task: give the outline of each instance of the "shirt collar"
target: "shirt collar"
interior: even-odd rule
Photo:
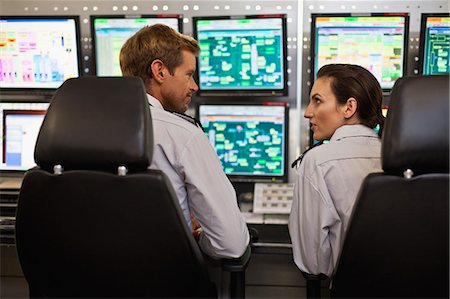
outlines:
[[[364,136],[369,137],[378,137],[378,134],[372,129],[364,125],[358,124],[354,125],[344,125],[338,128],[334,133],[330,140],[330,142],[337,141],[343,138],[350,137]]]
[[[163,106],[162,106],[161,102],[151,95],[147,93],[147,97],[149,105],[151,105],[151,106],[159,109],[164,110]]]

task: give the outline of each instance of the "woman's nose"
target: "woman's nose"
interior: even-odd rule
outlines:
[[[308,105],[305,110],[304,115],[305,118],[311,118],[312,116],[312,110],[310,106],[311,105]]]

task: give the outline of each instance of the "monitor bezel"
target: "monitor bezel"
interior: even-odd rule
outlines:
[[[421,14],[421,18],[419,44],[419,74],[424,75],[425,53],[425,46],[427,27],[427,19],[430,17],[450,17],[450,13],[445,13],[440,12],[442,13],[423,13]]]
[[[257,14],[255,15],[232,15],[210,16],[195,16],[192,18],[193,26],[193,36],[198,42],[198,34],[197,21],[210,20],[214,21],[217,20],[234,20],[257,19],[272,18],[277,19],[281,19],[282,23],[282,37],[283,45],[282,49],[283,71],[283,88],[279,89],[224,89],[202,89],[200,83],[200,61],[198,57],[196,61],[197,69],[195,73],[195,79],[198,84],[199,88],[197,92],[197,96],[236,96],[241,97],[264,96],[274,97],[279,96],[288,96],[288,64],[287,55],[288,57],[287,48],[287,14]]]
[[[104,15],[90,15],[90,30],[92,42],[92,54],[91,52],[92,60],[92,67],[91,65],[92,74],[97,75],[97,47],[96,45],[97,41],[95,27],[95,20],[100,19],[156,19],[154,20],[161,19],[178,19],[178,30],[181,34],[183,31],[183,14],[136,14],[132,15],[122,14],[112,15],[106,14]]]
[[[41,20],[50,20],[69,19],[74,20],[75,30],[75,34],[77,57],[77,61],[78,77],[82,77],[82,61],[81,42],[80,19],[80,15],[39,15],[35,16],[29,15],[30,16],[18,15],[12,15],[10,16],[0,16],[0,20],[34,20],[32,19]],[[52,94],[61,86],[53,88],[37,87],[0,87],[1,93],[10,93],[25,92],[31,94]]]
[[[289,153],[289,149],[288,145],[289,141],[289,115],[290,107],[288,102],[274,101],[250,102],[249,101],[243,102],[219,101],[220,102],[203,101],[195,104],[195,116],[200,122],[200,107],[203,106],[273,106],[284,107],[284,125],[285,129],[284,144],[284,153],[283,165],[284,173],[281,175],[272,175],[230,174],[226,174],[230,181],[238,183],[242,182],[247,183],[271,183],[269,182],[278,183],[284,183],[288,182],[288,177],[289,171],[288,167]]]
[[[311,88],[315,81],[316,71],[316,22],[317,18],[324,17],[384,17],[405,17],[404,36],[404,41],[403,46],[404,50],[403,57],[403,68],[402,77],[407,75],[407,70],[408,66],[407,63],[409,48],[408,49],[409,31],[409,21],[410,17],[409,13],[403,13],[398,13],[311,13],[311,38],[310,36],[311,43],[310,49],[311,65],[311,69],[310,76]],[[389,94],[392,88],[382,88],[384,94]]]
[[[37,99],[30,100],[26,99],[28,100],[2,100],[0,104],[48,104],[50,107],[50,101]],[[14,176],[19,175],[23,175],[29,169],[6,169],[0,168],[0,174],[4,175],[8,175]],[[5,131],[6,129],[4,125],[4,119],[1,125],[2,127],[2,139],[5,135]],[[4,159],[4,149],[3,151],[4,145],[4,140],[3,140],[1,149],[0,150],[2,150],[2,159]],[[23,109],[18,109],[18,111],[23,111]],[[4,163],[1,160],[0,163]],[[32,111],[36,111],[34,110],[29,110]],[[3,114],[3,111],[0,112]],[[48,106],[47,111],[49,108]]]

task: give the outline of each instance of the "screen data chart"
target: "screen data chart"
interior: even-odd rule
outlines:
[[[423,74],[426,75],[450,74],[450,17],[428,16],[425,21],[425,28],[421,29],[425,31],[422,38],[424,38],[422,51],[424,51],[423,58]]]
[[[210,141],[215,149],[223,167],[225,173],[232,176],[269,177],[281,177],[285,175],[286,144],[286,107],[282,106],[240,105],[199,105],[199,118]]]
[[[406,48],[407,36],[407,16],[321,16],[317,15],[314,19],[314,76],[316,76],[318,70],[324,65],[334,63],[348,63],[361,65],[370,71],[378,80],[383,90],[388,90],[392,88],[396,80],[404,75],[405,69]]]
[[[143,16],[139,18],[114,17],[98,16],[92,16],[91,20],[94,39],[96,70],[96,76],[122,76],[119,57],[121,48],[128,38],[143,27],[161,23],[171,27],[179,32],[179,15],[169,17],[159,17]]]
[[[222,91],[245,90],[285,90],[285,65],[284,42],[283,17],[251,19],[252,18],[234,19],[195,19],[197,37],[201,50],[199,57],[199,91],[217,90]]]
[[[2,128],[2,134],[0,160],[0,171],[25,171],[36,165],[34,161],[34,151],[37,137],[47,109],[49,105],[48,103],[21,103],[17,102],[13,103],[2,102],[0,105],[0,121]]]
[[[1,17],[0,22],[0,88],[56,89],[67,79],[79,76],[77,22],[75,18],[38,18],[34,19],[28,18],[9,18]]]

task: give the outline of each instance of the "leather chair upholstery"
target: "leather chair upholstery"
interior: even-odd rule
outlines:
[[[387,120],[382,140],[382,161],[383,173],[374,173],[369,175],[362,184],[347,232],[339,261],[333,277],[331,293],[331,297],[354,298],[448,298],[449,294],[449,75],[405,77],[397,80],[392,92]]]
[[[82,77],[67,80],[55,93],[39,134],[35,151],[35,159],[38,166],[25,174],[19,198],[16,219],[16,241],[19,260],[30,289],[30,297],[58,297],[62,298],[99,297],[117,298],[121,297],[196,298],[217,296],[216,288],[210,281],[202,254],[186,224],[174,191],[167,177],[160,171],[147,169],[151,162],[152,152],[152,128],[151,115],[142,81],[137,78],[112,78]],[[248,251],[245,264],[232,261],[230,270],[242,274],[249,257]]]

